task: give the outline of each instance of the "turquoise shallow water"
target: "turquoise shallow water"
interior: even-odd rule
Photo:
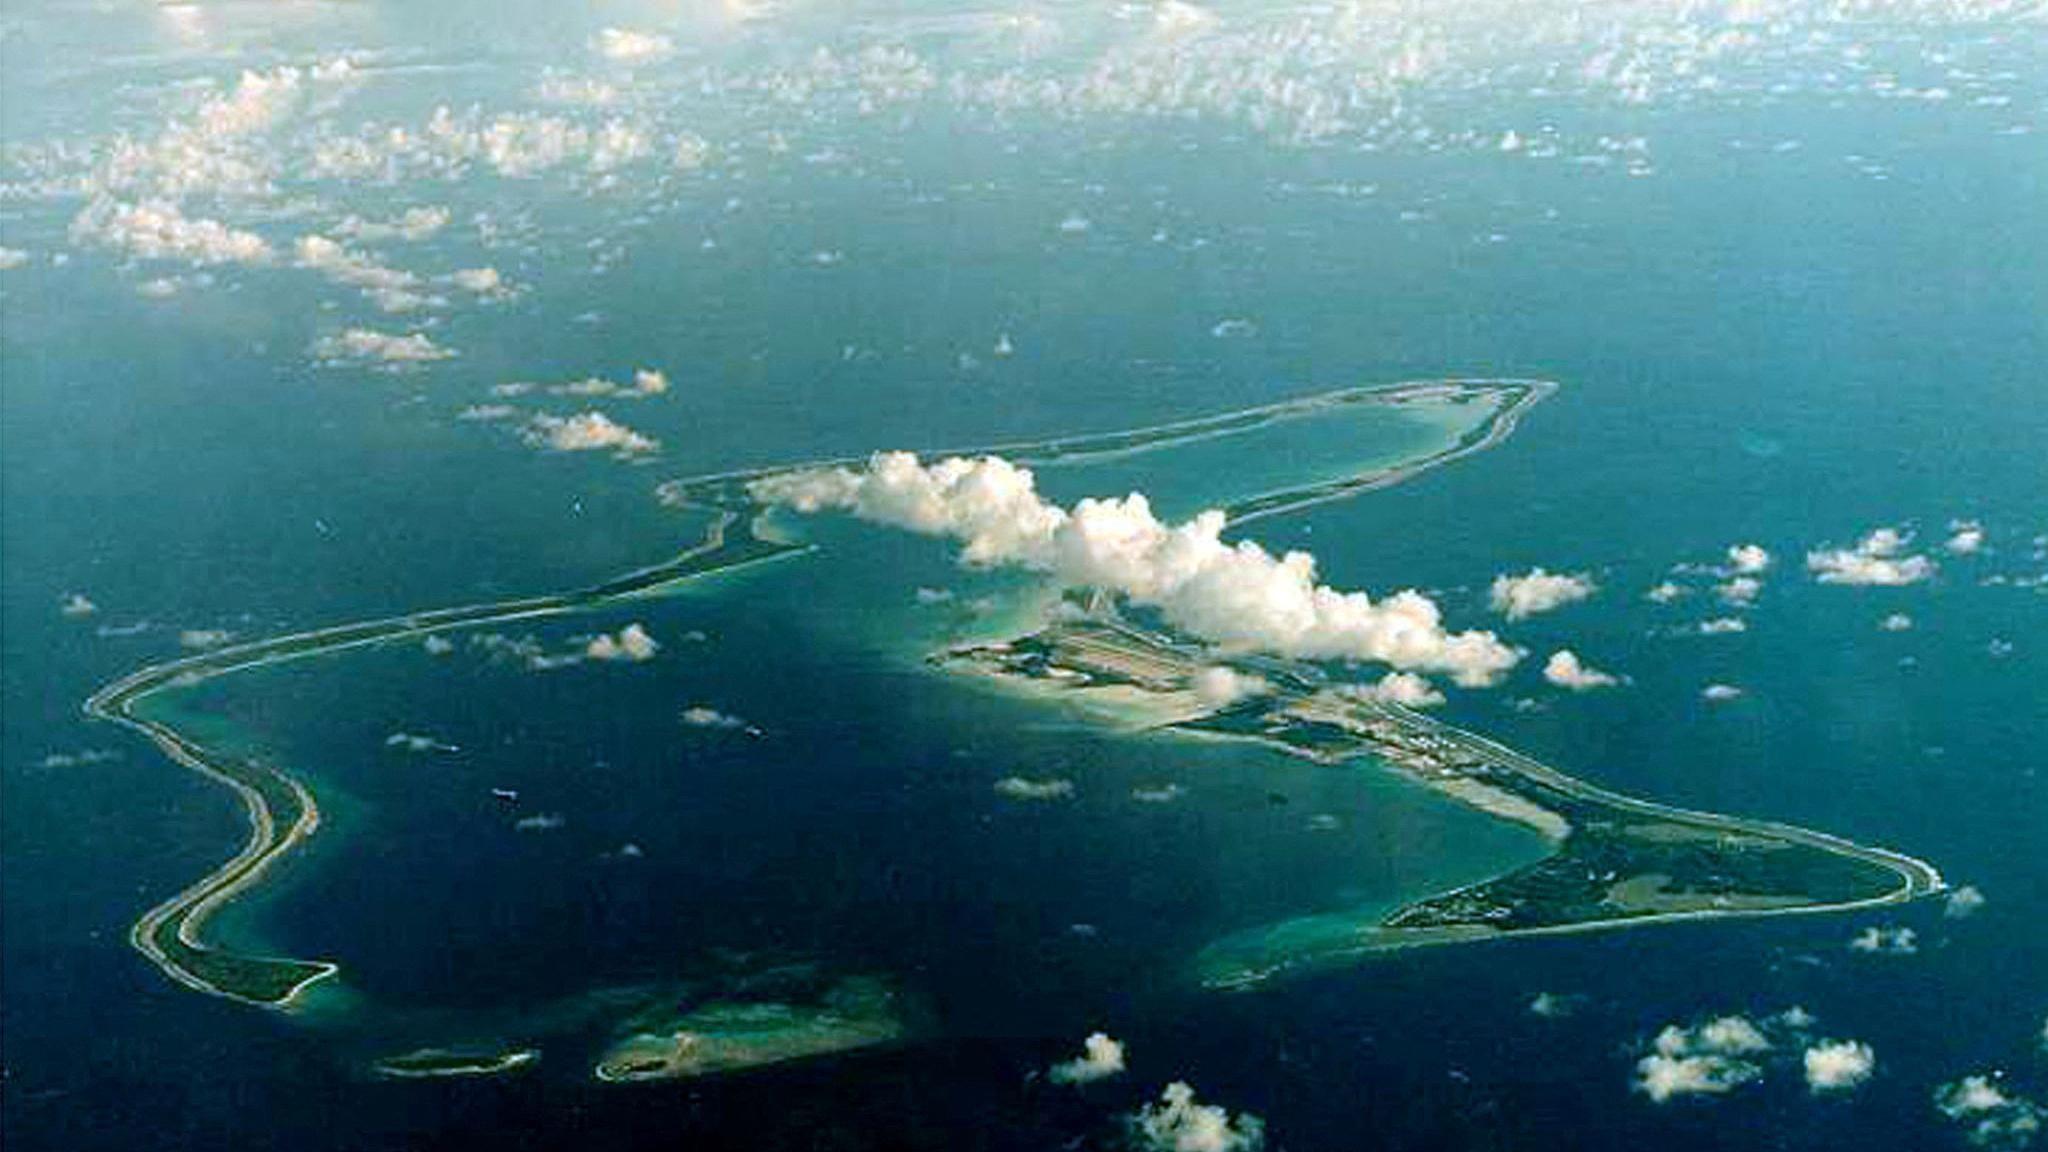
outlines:
[[[1287,1147],[1687,1148],[1955,1147],[1927,1102],[1933,1084],[1992,1065],[2039,1086],[2048,900],[2039,846],[2048,615],[2038,592],[1983,580],[2040,573],[2028,538],[2048,530],[2041,160],[1909,118],[1884,123],[1781,109],[1767,117],[1696,112],[1669,127],[1659,178],[1632,182],[1429,157],[1275,151],[1194,128],[1114,152],[1064,147],[1057,126],[1013,156],[995,142],[906,135],[892,144],[935,185],[953,165],[1002,175],[1002,194],[959,200],[939,227],[889,178],[835,177],[831,197],[762,191],[706,257],[695,225],[650,234],[627,267],[447,325],[465,359],[424,378],[333,376],[302,367],[311,294],[197,293],[174,314],[142,304],[95,260],[7,281],[4,484],[5,1021],[10,1147],[351,1146],[780,1139],[833,1130],[857,1145],[1040,1147],[1088,1134],[1168,1077],[1265,1116]],[[698,947],[783,948],[915,972],[948,1029],[927,1045],[675,1093],[597,1094],[566,1065],[515,1085],[381,1086],[356,1081],[331,1035],[187,994],[165,983],[122,943],[134,914],[217,859],[240,825],[219,791],[76,715],[94,684],[172,650],[179,627],[265,632],[400,608],[572,584],[664,553],[678,530],[647,492],[663,476],[885,447],[979,442],[1152,423],[1343,385],[1449,373],[1546,375],[1564,383],[1506,446],[1386,492],[1257,525],[1261,541],[1312,548],[1334,584],[1435,589],[1456,624],[1487,624],[1486,581],[1535,564],[1594,573],[1600,596],[1511,629],[1539,657],[1565,643],[1632,682],[1612,693],[1564,697],[1524,671],[1500,693],[1454,697],[1451,716],[1602,782],[1664,800],[1793,820],[1926,855],[1990,900],[1967,922],[1907,909],[1926,945],[1897,963],[1844,949],[1859,920],[1714,925],[1398,958],[1252,996],[1183,1001],[1155,986],[1160,962],[1213,931],[1434,882],[1446,836],[1474,856],[1516,850],[1390,783],[1227,750],[1153,746],[890,660],[970,620],[908,601],[919,584],[983,594],[936,545],[819,522],[805,530],[848,548],[746,577],[746,599],[693,591],[588,625],[639,619],[672,642],[655,665],[528,674],[396,650],[271,672],[214,703],[333,789],[336,829],[231,930],[336,957],[399,1010],[450,1002],[497,1023],[514,1007],[686,967]],[[1632,1047],[1672,1020],[1799,1003],[1879,1050],[1882,1074],[1852,1101],[1815,1103],[1793,1077],[1704,1108],[1653,1109],[1626,1088]],[[503,378],[564,376],[658,360],[678,378],[677,396],[632,413],[667,444],[659,469],[536,455],[449,416]],[[1982,517],[1993,547],[1911,590],[1821,588],[1796,571],[1803,550],[1904,521],[1932,544],[1952,516]],[[1780,557],[1742,636],[1668,636],[1721,609],[1640,601],[1649,584],[1748,539]],[[1134,1076],[1085,1101],[1048,1101],[1017,1086],[1096,1025],[1130,1041]],[[990,790],[1008,772],[1073,777],[1077,801],[1019,812]],[[694,701],[763,721],[766,753],[674,724]],[[1880,184],[1839,161],[1880,133],[1914,161]],[[553,833],[513,832],[490,786],[566,819]],[[1728,153],[1722,141],[1768,128],[1807,140],[1790,158]],[[461,756],[398,757],[381,740],[394,729],[446,734]],[[1053,245],[1045,232],[1084,195],[1104,200],[1084,241]],[[1573,1019],[1543,1022],[1524,1010],[1538,990],[1584,996]],[[1174,779],[1189,797],[1155,812],[1128,801],[1129,787]],[[1334,178],[1377,183],[1372,203],[1293,192]],[[89,767],[42,767],[46,754],[96,746],[122,755]],[[76,588],[102,605],[84,625],[53,611]],[[1697,693],[1713,680],[1741,684],[1744,700],[1709,709]],[[829,277],[801,257],[825,242],[851,250]],[[1340,836],[1303,830],[1317,811],[1359,814]],[[1396,209],[1456,185],[1422,226]],[[1256,319],[1256,339],[1209,337],[1230,316]],[[1205,247],[1150,244],[1161,218]],[[630,841],[646,852],[633,870],[603,856]],[[1908,634],[1876,629],[1890,611],[1916,617]],[[1154,475],[1102,475],[1110,493]]]

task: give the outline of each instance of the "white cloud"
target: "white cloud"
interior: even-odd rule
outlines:
[[[1263,678],[1243,674],[1225,665],[1211,665],[1201,669],[1193,676],[1191,686],[1200,702],[1207,707],[1221,708],[1246,697],[1263,694],[1271,687]]]
[[[1576,1007],[1576,997],[1544,992],[1532,997],[1526,1009],[1532,1014],[1545,1019],[1558,1019],[1571,1015]]]
[[[1774,1047],[1758,1026],[1741,1016],[1720,1017],[1694,1029],[1668,1025],[1655,1038],[1651,1052],[1637,1061],[1635,1087],[1659,1104],[1686,1095],[1723,1094],[1762,1077],[1763,1067],[1754,1059]]]
[[[1645,598],[1655,603],[1664,604],[1670,603],[1688,594],[1689,590],[1671,581],[1664,581],[1654,586],[1645,593]]]
[[[1743,618],[1730,616],[1705,620],[1699,624],[1698,631],[1704,635],[1718,635],[1742,633],[1748,631],[1748,624]]]
[[[1985,531],[1980,522],[1966,520],[1957,520],[1950,523],[1951,535],[1944,545],[1944,549],[1954,555],[1969,555],[1977,553],[1982,549],[1985,539]]]
[[[455,646],[452,641],[440,636],[428,635],[422,642],[423,649],[428,655],[439,656],[446,655],[452,652]]]
[[[521,818],[515,822],[514,829],[520,831],[554,831],[566,825],[566,818],[556,813],[545,813]]]
[[[388,312],[408,312],[446,304],[444,300],[421,293],[419,277],[410,272],[388,267],[325,236],[309,234],[300,236],[294,246],[294,262],[297,267],[317,271],[333,282],[359,289],[382,310]]]
[[[998,794],[1012,799],[1034,801],[1065,799],[1071,797],[1075,790],[1072,781],[1065,779],[1034,779],[1017,776],[1008,776],[997,781],[993,788]]]
[[[730,730],[747,729],[751,727],[741,718],[704,705],[696,705],[685,709],[680,716],[683,723],[691,727]]]
[[[228,630],[218,629],[189,629],[180,632],[178,639],[181,646],[190,649],[201,650],[219,647],[228,643],[234,639],[234,634]]]
[[[435,206],[420,206],[407,209],[396,218],[386,221],[374,221],[350,214],[336,223],[333,230],[337,235],[372,243],[396,239],[416,242],[431,238],[450,222],[453,216],[447,208]]]
[[[1511,620],[1518,620],[1590,597],[1598,587],[1587,575],[1553,574],[1538,566],[1521,575],[1500,574],[1490,587],[1490,606]]]
[[[1185,795],[1185,789],[1173,782],[1162,785],[1154,786],[1136,786],[1131,791],[1131,798],[1139,803],[1154,804],[1163,804],[1175,802]]]
[[[456,745],[447,743],[430,736],[400,731],[389,734],[384,742],[387,747],[399,748],[412,752],[456,752],[460,750]]]
[[[0,245],[0,271],[12,270],[24,266],[30,260],[30,254],[23,250]]]
[[[1946,899],[1944,905],[1944,916],[1949,919],[1965,919],[1979,911],[1987,902],[1981,891],[1972,885],[1963,885],[1953,890]]]
[[[1870,926],[1851,940],[1848,946],[1851,950],[1870,954],[1893,955],[1912,955],[1918,952],[1917,933],[1911,927],[1888,927]]]
[[[1733,577],[1716,586],[1715,592],[1723,602],[1732,606],[1745,607],[1753,603],[1762,590],[1763,585],[1761,581],[1753,576],[1742,575]]]
[[[229,264],[256,265],[270,263],[275,254],[268,242],[255,233],[233,228],[217,220],[186,217],[176,203],[162,199],[130,203],[99,196],[78,213],[70,225],[70,235],[75,243],[93,243],[148,260],[183,261],[196,266]]]
[[[1443,704],[1447,698],[1430,680],[1417,674],[1395,671],[1386,674],[1371,684],[1352,685],[1344,686],[1343,691],[1368,699],[1395,704],[1410,708],[1427,708]]]
[[[613,420],[600,411],[589,410],[569,417],[537,413],[529,423],[526,438],[529,443],[555,451],[611,451],[623,457],[655,451],[659,448],[659,442]]]
[[[362,362],[394,367],[408,366],[449,359],[457,355],[454,351],[437,344],[427,334],[418,332],[398,335],[365,328],[349,328],[338,334],[323,337],[313,344],[313,355],[322,362],[331,365],[349,362]]]
[[[1807,553],[1807,567],[1821,583],[1854,586],[1902,586],[1924,581],[1934,574],[1937,566],[1927,557],[1903,552],[1911,538],[1892,528],[1882,527],[1869,532],[1854,548],[1817,550]]]
[[[1806,1082],[1810,1091],[1817,1094],[1853,1090],[1868,1080],[1874,1071],[1875,1061],[1874,1052],[1868,1044],[1855,1041],[1823,1041],[1806,1049],[1802,1057]]]
[[[1053,1065],[1048,1072],[1048,1078],[1055,1083],[1066,1084],[1091,1083],[1118,1075],[1125,1071],[1125,1053],[1123,1044],[1099,1030],[1084,1039],[1082,1055]]]
[[[1878,625],[1881,630],[1889,632],[1901,632],[1911,630],[1914,626],[1914,621],[1912,617],[1903,613],[1892,613],[1882,618]]]
[[[1264,1122],[1251,1114],[1232,1115],[1223,1107],[1199,1103],[1191,1085],[1177,1081],[1165,1086],[1158,1101],[1144,1106],[1128,1119],[1133,1143],[1145,1152],[1255,1152],[1264,1146]]]
[[[1739,698],[1744,694],[1742,689],[1736,686],[1723,683],[1715,683],[1707,686],[1702,690],[1701,695],[1704,700],[1711,702],[1726,702]]]
[[[1213,509],[1175,526],[1158,521],[1142,493],[1119,499],[1082,499],[1070,512],[1039,498],[1031,472],[999,458],[948,458],[927,466],[907,452],[873,456],[865,472],[836,468],[778,475],[754,483],[755,498],[807,513],[841,508],[867,520],[963,541],[963,561],[975,565],[1018,565],[1050,574],[1067,586],[1104,588],[1161,611],[1168,622],[1200,638],[1299,658],[1372,660],[1408,670],[1444,672],[1464,686],[1491,685],[1522,656],[1489,632],[1446,633],[1436,604],[1415,591],[1404,591],[1375,602],[1364,593],[1340,591],[1317,583],[1314,557],[1303,551],[1275,557],[1252,541],[1223,542],[1224,514]]]
[[[1753,543],[1730,546],[1726,554],[1730,571],[1737,574],[1758,574],[1768,569],[1772,562],[1771,554],[1761,546]]]
[[[482,298],[494,300],[506,299],[516,293],[496,268],[486,266],[460,269],[447,274],[445,280],[454,286]]]
[[[1561,648],[1550,656],[1543,670],[1544,678],[1551,684],[1574,691],[1583,691],[1612,686],[1619,682],[1616,676],[1584,664],[1574,651]]]
[[[2030,1146],[2041,1130],[2048,1111],[2029,1099],[2007,1091],[1994,1074],[1978,1074],[1939,1087],[1934,1094],[1935,1106],[1944,1116],[1965,1126],[1969,1141],[1975,1146],[1996,1149],[2020,1149]]]
[[[79,593],[69,593],[61,601],[59,611],[64,617],[79,618],[94,614],[97,610],[97,605],[88,597]]]
[[[637,622],[628,624],[615,635],[599,634],[588,642],[585,653],[590,659],[608,661],[643,662],[652,659],[658,652],[661,645]]]
[[[607,26],[596,35],[594,49],[608,60],[625,63],[651,62],[665,58],[674,52],[675,45],[671,38],[661,34]]]

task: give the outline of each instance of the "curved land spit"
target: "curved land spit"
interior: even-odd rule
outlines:
[[[141,732],[171,759],[234,790],[247,810],[251,834],[233,858],[145,913],[130,931],[131,944],[180,984],[204,992],[267,1007],[288,1008],[310,987],[338,973],[332,962],[240,954],[204,943],[204,926],[213,913],[260,882],[269,866],[317,831],[320,815],[314,794],[279,765],[207,747],[166,720],[147,715],[138,706],[154,694],[245,669],[460,629],[580,612],[654,594],[682,581],[808,551],[808,547],[763,534],[764,508],[749,495],[750,482],[776,474],[860,460],[836,459],[676,480],[659,487],[664,503],[713,513],[701,542],[668,560],[569,592],[404,614],[239,644],[139,669],[99,689],[84,705],[88,714]],[[1455,443],[1427,457],[1335,480],[1255,495],[1224,509],[1234,525],[1383,487],[1496,445],[1511,434],[1523,413],[1555,389],[1538,380],[1486,379],[1429,381],[1345,389],[1213,416],[1125,431],[998,445],[971,452],[999,453],[1023,463],[1071,462],[1149,451],[1323,414],[1344,406],[1446,402],[1491,404],[1491,417]],[[1556,812],[1557,798],[1660,818],[1673,827],[1712,827],[1718,835],[1761,837],[1893,871],[1899,886],[1846,901],[1770,910],[1826,910],[1906,899],[1940,889],[1940,876],[1924,862],[1800,829],[1669,809],[1599,790],[1473,735],[1388,709],[1401,730],[1429,734],[1485,756],[1505,777],[1549,792],[1532,803]],[[1500,934],[1503,926],[1470,916],[1521,873],[1410,906],[1377,931],[1394,937],[1364,944],[1352,933],[1350,950]],[[1629,897],[1645,908],[1631,923],[1764,910],[1760,908],[1658,907],[1658,901],[1685,900],[1644,876]],[[1181,727],[1274,742],[1323,759],[1328,751],[1290,740],[1285,717],[1271,730],[1231,730],[1247,718],[1228,711]],[[1600,924],[1582,920],[1520,929],[1562,931]],[[1575,832],[1560,853],[1534,868],[1570,859]],[[1259,967],[1233,964],[1241,976]]]

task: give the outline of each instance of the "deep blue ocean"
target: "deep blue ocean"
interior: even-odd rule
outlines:
[[[1158,124],[1103,146],[1056,122],[989,139],[911,120],[858,142],[891,162],[853,171],[764,159],[744,174],[745,212],[708,184],[632,232],[631,256],[602,276],[576,271],[436,331],[464,356],[416,376],[318,370],[304,361],[313,288],[252,284],[148,302],[98,257],[4,273],[0,574],[2,1122],[9,1149],[1018,1148],[1112,1145],[1118,1118],[1172,1078],[1266,1120],[1271,1146],[1292,1149],[1939,1149],[1964,1145],[1929,1102],[1935,1084],[1996,1067],[2038,1097],[2048,1086],[2047,691],[2048,559],[2048,156],[2037,142],[1950,131],[1934,112],[1782,108],[1668,113],[1652,179],[1466,157],[1284,148],[1204,124]],[[1503,689],[1453,695],[1446,716],[1598,782],[1664,802],[1795,822],[1923,856],[1988,901],[1964,920],[1933,902],[1874,916],[1768,918],[1414,952],[1239,994],[1193,992],[1173,961],[1228,930],[1443,889],[1529,856],[1527,839],[1388,776],[1318,767],[1261,751],[1148,737],[924,667],[918,654],[976,627],[967,602],[1021,581],[958,569],[945,545],[827,520],[801,525],[821,551],[601,614],[511,628],[557,650],[636,620],[664,643],[656,661],[531,673],[458,635],[448,656],[397,645],[240,675],[179,698],[314,782],[329,820],[313,845],[214,926],[225,936],[343,962],[349,993],[291,1019],[189,993],[127,947],[134,917],[218,862],[244,834],[230,795],[78,711],[97,684],[175,651],[182,628],[265,633],[580,584],[672,553],[695,529],[651,495],[663,478],[896,447],[967,445],[1146,425],[1350,385],[1447,376],[1539,376],[1561,384],[1505,445],[1387,490],[1253,525],[1268,546],[1311,548],[1332,585],[1431,591],[1455,625],[1501,627],[1534,654]],[[592,991],[691,979],[714,957],[889,975],[912,993],[924,1027],[908,1044],[705,1081],[596,1085],[572,1037],[528,1073],[496,1081],[378,1082],[362,1061],[421,1041],[530,1039]],[[1875,1079],[1847,1099],[1817,1099],[1783,1070],[1726,1098],[1652,1105],[1629,1087],[1634,1058],[1664,1024],[1799,1006],[1879,1053]],[[452,415],[498,381],[622,373],[661,364],[674,393],[621,412],[665,444],[652,466],[543,454]],[[1952,518],[1981,520],[1990,544],[1907,589],[1824,587],[1800,570],[1806,550],[1905,524],[1935,553]],[[1742,635],[1681,635],[1718,609],[1707,586],[1669,606],[1643,599],[1651,585],[1751,540],[1778,557]],[[1488,581],[1535,565],[1594,574],[1594,599],[1509,626],[1486,610]],[[1099,1027],[1128,1045],[1131,1075],[1077,1093],[1033,1078]],[[1232,493],[1225,452],[1145,477],[1172,511]],[[1541,655],[1563,645],[1629,683],[1573,696],[1540,683]],[[1846,942],[1871,923],[1915,927],[1916,956],[1861,956]],[[1020,805],[991,790],[1003,775],[1072,779],[1070,801]],[[691,704],[746,718],[763,738],[679,724]],[[1367,463],[1429,438],[1383,423],[1359,444]],[[520,832],[493,787],[561,826]],[[403,753],[389,733],[427,733],[459,752]],[[1731,151],[1731,137],[1803,139],[1800,151]],[[1841,158],[1881,150],[1895,162],[1881,182]],[[1574,998],[1564,1019],[1527,1010],[1539,992]],[[1134,803],[1132,788],[1182,786],[1175,804]],[[84,620],[57,611],[76,591],[99,606]],[[1703,702],[1712,682],[1741,685],[1739,701]],[[24,208],[9,238],[53,225]]]

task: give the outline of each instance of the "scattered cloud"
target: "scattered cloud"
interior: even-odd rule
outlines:
[[[1859,1087],[1872,1076],[1875,1066],[1874,1050],[1867,1044],[1855,1041],[1829,1041],[1820,1042],[1807,1048],[1802,1057],[1806,1082],[1810,1091],[1816,1094],[1845,1092]]]
[[[1530,1000],[1526,1009],[1533,1015],[1546,1019],[1557,1019],[1569,1016],[1576,1010],[1579,998],[1575,996],[1564,995],[1547,992],[1541,992]]]
[[[1191,687],[1198,699],[1206,708],[1222,708],[1245,698],[1265,694],[1271,687],[1263,678],[1239,672],[1227,665],[1211,665],[1201,668],[1192,679]]]
[[[1035,779],[1018,776],[1008,776],[997,781],[993,789],[1000,795],[1016,800],[1039,801],[1066,799],[1074,796],[1075,788],[1071,780],[1059,778]]]
[[[446,743],[430,736],[400,731],[392,733],[385,738],[385,746],[416,753],[425,752],[456,752],[460,750],[458,746]]]
[[[1964,919],[1970,917],[1983,908],[1987,901],[1981,891],[1973,885],[1963,885],[1950,892],[1944,903],[1944,916],[1949,919]]]
[[[351,363],[369,364],[394,369],[450,359],[457,355],[454,351],[437,344],[426,333],[391,334],[368,328],[349,328],[338,334],[322,337],[313,344],[312,352],[316,359],[329,366]]]
[[[1124,1044],[1099,1031],[1084,1038],[1082,1055],[1054,1064],[1046,1073],[1052,1082],[1062,1084],[1082,1084],[1095,1082],[1122,1074],[1126,1070]]]
[[[22,267],[30,261],[30,253],[23,250],[0,245],[0,271],[8,271]]]
[[[1878,626],[1882,631],[1891,632],[1901,632],[1911,630],[1915,625],[1914,618],[1904,613],[1893,613],[1881,618]]]
[[[180,632],[178,639],[181,646],[189,649],[202,650],[220,647],[234,640],[234,632],[222,629],[188,629]]]
[[[1735,700],[1744,695],[1743,690],[1736,686],[1724,683],[1713,683],[1702,689],[1701,695],[1703,699],[1709,702],[1723,702]]]
[[[431,238],[447,226],[453,217],[448,208],[435,206],[418,206],[407,209],[395,218],[381,221],[367,219],[351,214],[336,222],[332,230],[337,235],[370,243],[398,240],[416,243]]]
[[[1551,684],[1574,691],[1586,691],[1615,685],[1619,682],[1617,677],[1586,664],[1571,649],[1560,649],[1551,655],[1543,669],[1544,678]]]
[[[611,61],[625,63],[643,63],[657,61],[672,55],[675,49],[674,42],[668,35],[607,26],[597,34],[593,46],[600,55]]]
[[[757,731],[742,718],[705,705],[694,705],[683,710],[679,717],[685,725],[698,728]]]
[[[601,411],[592,409],[572,416],[562,417],[544,413],[537,414],[530,420],[525,436],[528,443],[557,452],[610,451],[622,458],[657,451],[660,445],[658,441],[613,420]]]
[[[1773,1044],[1756,1024],[1741,1016],[1720,1017],[1697,1027],[1666,1026],[1654,1039],[1651,1051],[1637,1062],[1635,1088],[1659,1104],[1681,1096],[1726,1093],[1762,1077],[1764,1070],[1756,1058],[1773,1049]]]
[[[446,655],[453,652],[455,646],[453,642],[441,636],[429,635],[422,640],[422,648],[428,655],[439,656]]]
[[[1131,791],[1131,798],[1139,803],[1154,804],[1163,804],[1175,802],[1185,795],[1185,789],[1174,782],[1155,786],[1136,786]]]
[[[1753,575],[1761,573],[1769,568],[1773,559],[1770,553],[1761,546],[1753,543],[1730,546],[1726,553],[1728,568],[1732,573]]]
[[[62,599],[59,606],[60,615],[71,618],[81,618],[97,613],[97,605],[88,597],[79,593],[68,593]]]
[[[276,255],[269,243],[256,233],[231,227],[215,219],[186,217],[177,203],[167,200],[149,200],[132,204],[103,197],[91,201],[73,220],[69,230],[73,242],[95,244],[145,260],[180,261],[196,266],[268,264]]]
[[[294,244],[294,266],[318,272],[332,282],[358,289],[381,310],[390,313],[403,313],[444,306],[445,299],[424,293],[419,277],[413,273],[385,266],[366,255],[323,235],[301,235]]]
[[[1969,1142],[1978,1147],[2003,1150],[2024,1149],[2032,1144],[2048,1118],[2048,1110],[2028,1098],[2009,1092],[1998,1073],[1974,1075],[1940,1086],[1934,1094],[1935,1107],[1947,1118],[1964,1126]]]
[[[1645,598],[1653,603],[1668,604],[1689,594],[1689,589],[1670,581],[1663,581],[1649,589],[1645,594]]]
[[[1868,954],[1889,955],[1912,955],[1918,952],[1917,933],[1911,927],[1870,926],[1849,941],[1850,950]]]
[[[1445,704],[1446,696],[1428,678],[1412,673],[1395,671],[1386,674],[1372,684],[1344,685],[1341,691],[1367,699],[1413,708],[1427,708]]]
[[[1986,533],[1981,523],[1973,520],[1954,520],[1949,525],[1951,535],[1943,546],[1945,551],[1958,556],[1971,555],[1980,551],[1985,543]]]
[[[557,813],[543,813],[521,818],[514,823],[515,830],[540,832],[557,830],[566,825],[566,818]]]
[[[1742,633],[1748,631],[1748,622],[1742,618],[1730,616],[1710,619],[1701,622],[1698,626],[1699,633],[1703,635],[1721,635]]]
[[[1145,1105],[1129,1117],[1129,1130],[1133,1144],[1144,1152],[1256,1152],[1264,1146],[1264,1125],[1262,1119],[1246,1113],[1234,1116],[1221,1106],[1201,1104],[1190,1084],[1178,1081],[1165,1086],[1158,1101]]]
[[[806,513],[837,508],[878,523],[963,541],[963,560],[970,565],[1018,565],[1049,574],[1068,586],[1104,588],[1161,611],[1168,622],[1200,638],[1301,658],[1373,660],[1407,670],[1443,672],[1467,687],[1494,684],[1522,655],[1489,632],[1447,633],[1435,602],[1411,590],[1374,601],[1364,593],[1342,591],[1317,583],[1314,557],[1303,551],[1275,557],[1253,541],[1223,542],[1225,516],[1213,509],[1175,526],[1158,521],[1142,493],[1119,499],[1083,499],[1070,511],[1039,498],[1031,472],[996,457],[944,459],[927,466],[910,453],[883,453],[873,457],[864,471],[834,468],[776,475],[753,484],[755,498]]]
[[[1882,527],[1871,531],[1852,548],[1815,550],[1807,554],[1807,567],[1820,583],[1850,586],[1904,586],[1927,580],[1937,571],[1934,562],[1924,556],[1904,552],[1912,538],[1894,528]]]
[[[1746,607],[1752,604],[1761,593],[1763,586],[1762,581],[1753,576],[1737,575],[1719,584],[1715,588],[1717,596],[1726,604],[1737,607]]]
[[[1522,575],[1502,574],[1496,577],[1490,588],[1490,603],[1494,611],[1504,614],[1510,621],[1519,620],[1588,598],[1597,590],[1597,585],[1585,574],[1574,575],[1551,573],[1539,566]]]
[[[625,625],[616,635],[599,633],[586,644],[585,655],[592,660],[627,662],[642,662],[653,659],[660,649],[659,643],[647,632],[642,624],[636,622]]]

